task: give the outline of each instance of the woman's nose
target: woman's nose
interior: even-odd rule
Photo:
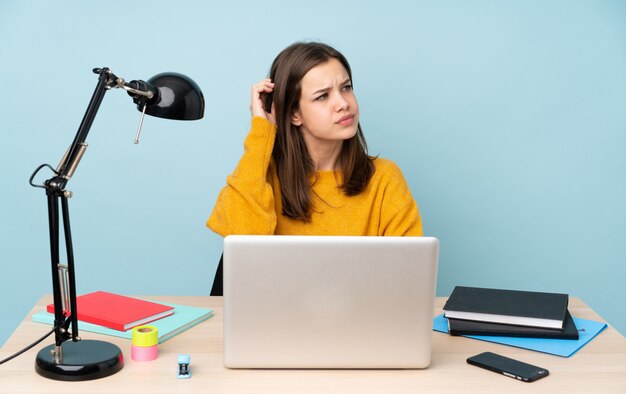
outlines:
[[[337,95],[336,107],[337,111],[344,110],[348,108],[349,104],[346,98],[345,98],[340,94]]]

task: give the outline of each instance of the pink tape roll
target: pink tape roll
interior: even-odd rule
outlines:
[[[137,361],[148,361],[155,360],[158,356],[158,352],[157,345],[147,347],[143,347],[131,345],[131,359]]]

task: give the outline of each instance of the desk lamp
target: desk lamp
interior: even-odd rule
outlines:
[[[55,343],[44,348],[38,352],[36,360],[36,371],[44,377],[57,380],[74,381],[90,380],[110,376],[123,368],[123,357],[120,349],[115,345],[104,341],[88,340],[81,340],[78,330],[74,260],[69,218],[68,200],[73,194],[65,188],[67,183],[74,173],[87,147],[86,138],[106,91],[116,88],[126,90],[142,113],[135,142],[138,143],[145,114],[163,118],[179,120],[195,120],[203,118],[204,108],[204,100],[201,90],[195,82],[182,74],[174,73],[164,73],[156,75],[147,81],[137,80],[127,82],[116,76],[107,68],[97,68],[92,71],[99,75],[98,82],[75,138],[56,169],[47,164],[40,165],[30,178],[30,185],[45,189],[47,194],[54,309],[54,325]],[[60,200],[67,259],[67,264],[61,264],[59,248],[59,202]],[[41,185],[33,184],[33,178],[45,166],[53,172],[53,176]]]

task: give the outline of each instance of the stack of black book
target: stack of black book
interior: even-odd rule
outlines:
[[[563,339],[578,339],[578,331],[568,309],[568,294],[521,291],[456,286],[444,307],[445,315],[448,321],[450,335],[471,335],[504,336]]]

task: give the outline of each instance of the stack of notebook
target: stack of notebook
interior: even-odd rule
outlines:
[[[578,331],[568,309],[568,294],[492,289],[456,286],[444,307],[444,315],[448,319],[449,331],[450,335],[471,335],[504,336],[542,338],[579,339]]]
[[[101,291],[82,295],[77,297],[77,317],[79,321],[78,328],[82,330],[132,339],[132,328],[146,323],[158,328],[158,344],[182,332],[213,316],[213,309],[193,307],[169,303],[158,303]],[[37,313],[32,316],[33,321],[48,324],[54,324],[54,304],[49,304],[45,311]]]

